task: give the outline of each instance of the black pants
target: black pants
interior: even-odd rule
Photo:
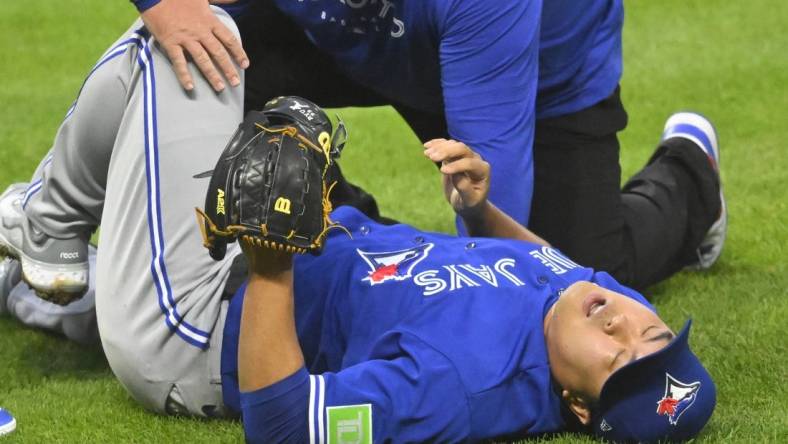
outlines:
[[[622,283],[637,288],[644,288],[665,278],[695,260],[695,250],[720,211],[719,188],[717,177],[704,154],[688,140],[673,139],[658,147],[646,167],[620,188],[619,144],[616,134],[626,126],[627,117],[617,90],[607,99],[578,113],[537,121],[534,146],[535,182],[529,228],[581,264],[609,272]],[[449,136],[444,115],[413,109],[386,98],[346,77],[332,59],[315,48],[298,27],[267,2],[255,2],[253,12],[238,21],[244,45],[252,62],[246,74],[245,107],[258,110],[271,98],[282,95],[300,95],[326,107],[391,105],[401,114],[422,141]],[[340,183],[331,197],[335,205],[346,204],[356,206],[373,218],[381,219],[373,197],[346,181],[338,170],[332,173]]]
[[[709,228],[719,216],[721,207],[718,178],[705,154],[689,140],[672,138],[659,146],[645,167],[620,188],[619,144],[616,133],[626,127],[627,117],[617,89],[610,97],[591,107],[573,114],[537,121],[534,148],[535,182],[529,227],[578,262],[610,273],[619,281],[635,288],[644,288],[669,276],[697,259],[695,251]]]

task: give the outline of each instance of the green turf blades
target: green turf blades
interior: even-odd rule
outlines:
[[[691,343],[717,380],[719,392],[718,410],[698,442],[788,442],[788,398],[784,381],[788,380],[784,331],[788,311],[788,203],[783,196],[787,188],[788,98],[788,34],[780,31],[788,11],[788,2],[778,0],[739,2],[716,0],[627,1],[623,95],[630,119],[629,128],[621,134],[623,179],[639,169],[654,149],[666,117],[678,109],[692,108],[708,114],[719,130],[725,158],[722,174],[731,215],[730,234],[720,263],[707,273],[682,273],[650,291],[667,323],[676,328],[690,313],[696,321]],[[3,438],[2,443],[77,442],[241,442],[244,436],[239,423],[156,417],[139,408],[114,379],[98,348],[84,348],[47,334],[26,329],[7,317],[0,320],[0,400],[22,423],[14,434]],[[127,2],[31,0],[5,3],[0,18],[0,104],[0,155],[1,189],[13,181],[27,180],[36,163],[46,152],[85,75],[100,54],[133,21],[134,9]],[[422,158],[420,144],[391,108],[341,110],[353,136],[341,161],[346,175],[377,196],[383,213],[429,230],[452,231],[451,210],[444,204],[435,168]],[[544,442],[567,443],[596,441],[572,435],[561,435]]]

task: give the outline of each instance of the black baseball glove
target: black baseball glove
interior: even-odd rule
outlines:
[[[329,217],[332,207],[328,197],[332,184],[326,183],[326,173],[341,152],[346,136],[344,125],[340,124],[332,137],[332,125],[326,114],[314,103],[298,97],[280,97],[267,103],[262,111],[250,111],[235,133],[221,155],[213,171],[206,198],[205,211],[196,208],[205,246],[214,260],[220,260],[225,256],[227,243],[240,239],[249,246],[267,248],[295,253],[309,252],[317,254],[321,251],[327,230],[334,226]]]

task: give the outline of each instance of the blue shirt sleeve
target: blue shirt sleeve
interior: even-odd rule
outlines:
[[[140,13],[154,6],[160,2],[162,0],[131,0],[131,1],[135,6]]]
[[[438,12],[438,16],[446,18],[439,27],[440,45],[441,78],[447,124],[451,137],[466,143],[490,163],[492,168],[490,200],[503,211],[524,225],[528,223],[533,187],[533,165],[532,154],[538,69],[539,22],[541,10],[541,1],[508,0],[495,3],[494,8],[489,2],[480,0],[444,1],[445,10]]]
[[[304,367],[297,372],[281,381],[260,390],[241,393],[241,404],[245,438],[248,443],[292,443],[297,444],[306,442],[308,404],[310,385],[310,377]]]
[[[245,433],[248,442],[376,442],[456,442],[468,440],[470,432],[470,417],[467,396],[455,368],[447,358],[413,336],[399,333],[387,336],[377,348],[376,358],[333,373],[309,375],[303,369],[282,381],[264,389],[241,395]]]
[[[225,10],[231,17],[236,18],[245,13],[249,6],[252,0],[237,0],[236,2],[228,4],[220,4],[216,5]],[[145,11],[158,4],[162,0],[130,0],[135,6],[140,13]]]

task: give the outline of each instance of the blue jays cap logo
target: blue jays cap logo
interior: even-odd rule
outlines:
[[[702,384],[698,381],[688,384],[682,382],[674,378],[669,374],[666,373],[666,385],[664,397],[657,403],[657,415],[667,415],[671,425],[676,425],[681,415],[693,405]]]
[[[370,272],[363,280],[368,282],[372,285],[380,284],[387,281],[392,280],[400,281],[408,279],[412,276],[412,271],[417,264],[426,258],[434,244],[428,243],[411,248],[402,250],[386,252],[367,252],[356,249],[358,253],[370,267]]]

